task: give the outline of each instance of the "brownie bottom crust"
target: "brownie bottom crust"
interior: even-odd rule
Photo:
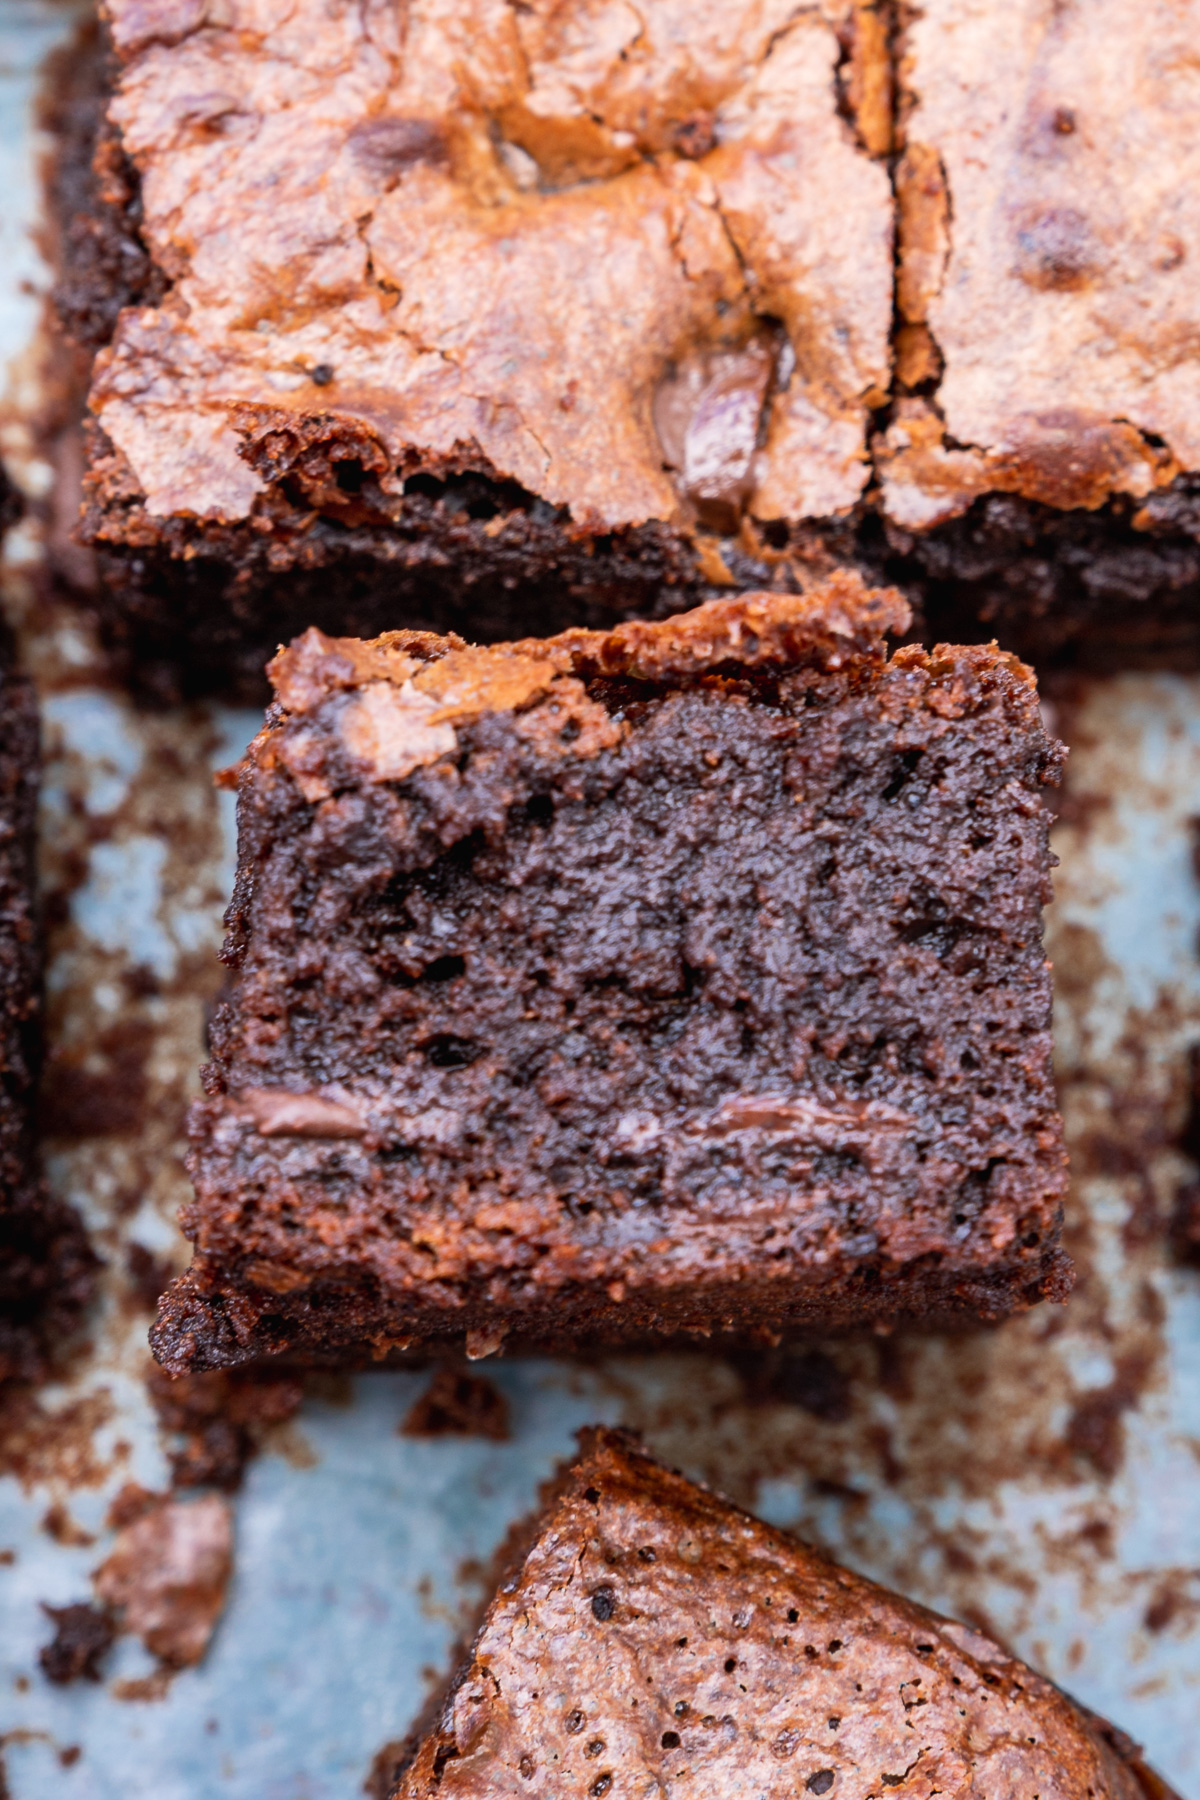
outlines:
[[[318,518],[294,544],[249,534],[225,553],[200,541],[179,556],[162,546],[99,548],[99,586],[89,598],[110,648],[133,684],[167,699],[221,691],[259,702],[267,692],[263,668],[277,647],[313,624],[332,634],[370,638],[398,625],[490,643],[584,627],[604,629],[629,618],[662,618],[730,591],[711,579],[692,539],[655,526],[605,539],[575,539],[553,509],[524,492],[478,475],[424,482],[391,525],[346,525]],[[1062,512],[1008,495],[979,499],[964,517],[923,534],[900,531],[864,505],[853,517],[770,531],[748,549],[746,539],[712,545],[734,586],[794,592],[840,564],[902,591],[913,613],[908,642],[970,642],[988,638],[1044,671],[1075,668],[1100,673],[1132,668],[1200,669],[1200,478],[1183,477],[1155,501],[1155,523],[1135,528],[1131,506],[1117,500],[1093,512]]]
[[[615,1301],[589,1288],[561,1291],[540,1306],[486,1308],[486,1303],[469,1304],[468,1356],[528,1354],[570,1355],[609,1348],[735,1347],[773,1345],[827,1334],[916,1323],[930,1330],[973,1329],[1046,1301],[1063,1302],[1073,1288],[1073,1267],[1063,1250],[1052,1246],[1031,1266],[965,1275],[930,1264],[896,1272],[870,1266],[809,1284],[743,1281],[674,1289],[663,1297],[640,1293]],[[465,1326],[442,1308],[405,1308],[401,1330],[394,1303],[338,1283],[313,1283],[303,1295],[273,1294],[230,1285],[223,1270],[200,1263],[174,1282],[163,1298],[150,1340],[157,1360],[170,1371],[204,1371],[272,1361],[349,1367],[462,1353]]]

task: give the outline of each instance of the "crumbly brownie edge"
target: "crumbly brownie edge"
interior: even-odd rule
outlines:
[[[1052,1245],[1044,1250],[1038,1266],[999,1267],[972,1274],[916,1263],[897,1273],[871,1263],[834,1280],[784,1285],[714,1284],[697,1291],[675,1288],[669,1296],[632,1296],[617,1304],[589,1290],[556,1294],[552,1304],[520,1313],[471,1309],[470,1318],[449,1323],[443,1313],[407,1311],[400,1336],[394,1309],[367,1292],[314,1284],[302,1298],[236,1289],[196,1267],[176,1279],[163,1294],[150,1342],[157,1360],[171,1374],[237,1367],[266,1360],[332,1361],[344,1367],[385,1360],[394,1351],[405,1357],[460,1352],[464,1334],[507,1354],[575,1355],[582,1348],[665,1348],[704,1345],[723,1348],[808,1339],[828,1333],[919,1324],[924,1330],[951,1330],[993,1323],[1044,1301],[1063,1302],[1074,1281],[1066,1253]]]
[[[0,1217],[19,1203],[28,1179],[33,1154],[32,1109],[37,1078],[39,949],[34,908],[34,856],[39,738],[36,704],[31,684],[7,666],[6,646],[0,645],[0,958]]]
[[[106,117],[116,63],[104,25],[92,17],[82,21],[72,39],[48,58],[37,120],[52,142],[44,170],[47,203],[46,248],[56,273],[50,301],[61,329],[71,343],[90,356],[110,341],[120,312],[126,306],[156,303],[166,290],[167,280],[154,264],[140,236],[140,177],[123,149],[119,133]]]

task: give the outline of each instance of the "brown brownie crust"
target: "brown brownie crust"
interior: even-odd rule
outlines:
[[[731,1800],[787,1800],[804,1793],[857,1799],[886,1791],[969,1800],[1028,1793],[1049,1800],[1144,1800],[1165,1790],[1118,1735],[988,1638],[863,1580],[643,1455],[620,1433],[583,1433],[582,1455],[557,1485],[523,1552],[504,1578],[438,1719],[394,1789],[393,1800],[499,1800],[499,1796],[591,1796],[696,1791]]]
[[[354,522],[363,505],[337,485],[336,461],[354,459],[375,478],[382,517],[402,500],[407,477],[477,471],[560,507],[569,531],[604,532],[660,521],[686,529],[700,517],[810,518],[850,508],[867,482],[866,399],[887,385],[891,296],[891,205],[887,179],[839,114],[839,34],[853,36],[852,0],[799,12],[785,0],[670,1],[645,19],[617,0],[514,7],[497,0],[433,0],[414,8],[303,5],[271,30],[244,0],[214,18],[190,4],[112,0],[106,11],[124,69],[110,114],[142,178],[142,236],[173,287],[160,305],[129,309],[96,365],[91,407],[114,453],[96,468],[98,542],[154,542],[167,520],[272,529],[271,498]]]
[[[262,666],[274,647],[314,623],[334,635],[372,635],[396,622],[489,642],[641,614],[657,617],[726,588],[803,588],[841,561],[906,592],[923,642],[990,636],[1037,664],[1084,660],[1092,667],[1196,666],[1200,652],[1200,473],[1187,473],[1187,456],[1133,430],[1143,415],[1096,412],[1092,386],[1068,394],[1059,368],[1056,407],[1031,414],[1015,388],[1032,338],[1006,331],[1007,301],[981,289],[982,349],[962,324],[956,367],[1002,366],[1017,425],[1003,442],[965,443],[946,433],[939,387],[944,361],[929,321],[956,281],[954,201],[946,174],[957,156],[971,177],[960,203],[975,193],[962,116],[948,104],[958,75],[998,23],[942,8],[931,57],[917,22],[889,43],[887,14],[859,1],[828,14],[838,36],[835,99],[862,150],[879,159],[915,114],[906,148],[893,169],[900,227],[892,381],[861,396],[875,411],[876,480],[850,512],[818,520],[767,518],[749,492],[743,428],[761,394],[769,424],[792,356],[770,311],[727,310],[720,338],[675,361],[656,390],[649,418],[680,513],[596,535],[533,490],[472,468],[398,476],[370,421],[308,410],[306,396],[337,397],[334,365],[312,363],[321,380],[238,414],[242,445],[267,485],[245,519],[149,516],[140,480],[100,427],[93,426],[91,497],[84,518],[103,578],[94,602],[129,674],[146,688],[172,694],[222,687],[259,699]],[[142,233],[141,178],[107,112],[107,80],[119,61],[93,42],[61,61],[46,112],[58,140],[51,181],[60,317],[89,360],[120,315],[159,318],[179,264],[158,265]],[[1053,157],[1014,152],[1013,201],[996,232],[967,221],[1000,274],[1021,195],[1067,179],[1071,158],[1113,169],[1134,155],[1121,131],[1095,139],[1054,112]],[[1181,65],[1168,62],[1136,92],[1148,142],[1175,142]],[[1103,324],[1110,269],[1090,288],[1035,289],[1013,275],[1030,305],[1074,321],[1089,292]],[[1152,40],[1157,29],[1103,8],[1088,55],[1121,61],[1112,46]],[[672,157],[694,171],[719,152],[702,111],[683,119]],[[152,24],[160,45],[186,54],[187,18]],[[1119,169],[1112,188],[1135,195],[1153,158]],[[1138,364],[1137,339],[1126,333],[1122,365],[1151,379],[1159,352]],[[920,123],[946,114],[947,163]],[[1169,273],[1188,311],[1194,256]],[[1105,334],[1092,332],[1070,369],[1089,367]],[[996,59],[1003,81],[1020,88],[1019,56]],[[727,426],[733,458],[703,459]],[[908,75],[894,110],[891,89],[893,55]],[[812,443],[794,465],[817,472],[824,450]],[[695,492],[688,496],[688,420],[701,424],[690,453]],[[1158,302],[1141,290],[1151,342]],[[579,183],[549,193],[555,204],[584,191]],[[390,146],[419,165],[420,142]],[[825,230],[846,214],[822,201]],[[1064,208],[1050,204],[1051,245]]]
[[[996,490],[1064,509],[1094,509],[1118,495],[1145,505],[1200,464],[1200,278],[1200,88],[1193,63],[1200,8],[1167,0],[1100,0],[1086,8],[1048,8],[1039,0],[992,7],[963,0],[923,0],[904,32],[899,67],[903,149],[896,175],[899,229],[900,381],[914,392],[899,400],[879,458],[883,508],[898,525],[921,530],[962,514],[979,495]],[[1156,522],[1152,503],[1139,523]]]
[[[294,1350],[305,1354],[457,1344],[484,1355],[506,1340],[559,1346],[725,1333],[756,1336],[910,1315],[996,1316],[1064,1286],[1057,1236],[1064,1158],[1050,1072],[1049,991],[1039,912],[1049,890],[1043,782],[1056,779],[1060,748],[1043,734],[1030,672],[993,649],[883,652],[882,632],[907,624],[903,602],[844,575],[809,596],[748,595],[668,620],[483,649],[403,631],[366,644],[307,634],[272,665],[279,700],[241,769],[239,870],[225,954],[236,974],[212,1029],[213,1060],[192,1123],[194,1268],[164,1296],[153,1343],[173,1371]]]

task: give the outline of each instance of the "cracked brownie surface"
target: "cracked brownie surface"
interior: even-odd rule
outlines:
[[[90,406],[113,451],[96,471],[97,539],[134,544],[169,520],[271,526],[273,506],[355,524],[399,506],[408,478],[476,472],[521,486],[582,532],[703,521],[730,528],[745,505],[763,519],[820,516],[851,507],[867,483],[866,399],[887,387],[891,306],[891,205],[888,180],[839,111],[840,29],[853,28],[851,0],[797,9],[789,0],[667,0],[641,11],[623,0],[513,6],[505,0],[274,6],[239,0],[219,13],[175,0],[114,0],[107,12],[123,68],[110,114],[142,179],[142,236],[173,285],[159,305],[127,309],[95,370]],[[293,516],[277,555],[302,556],[303,524]]]
[[[59,136],[53,184],[60,317],[96,373],[84,528],[102,578],[94,604],[139,682],[168,693],[226,687],[260,698],[262,663],[306,625],[369,637],[396,622],[488,641],[666,613],[731,588],[802,589],[841,563],[903,588],[924,641],[991,635],[1029,660],[1194,665],[1200,660],[1200,492],[1187,347],[1197,313],[1194,183],[1170,178],[1194,161],[1193,0],[1134,15],[1115,0],[1082,15],[948,0],[901,14],[863,0],[787,8],[455,5],[263,13],[127,1],[111,11],[120,57],[84,44],[59,71],[47,116]]]
[[[907,625],[904,603],[843,574],[809,596],[751,595],[653,623],[482,649],[407,632],[365,643],[308,633],[273,663],[277,704],[241,769],[239,877],[228,917],[231,987],[213,1022],[207,1095],[192,1114],[193,1268],[165,1294],[152,1341],[168,1369],[217,1366],[266,1354],[405,1349],[449,1342],[482,1356],[510,1340],[558,1346],[729,1334],[743,1338],[907,1316],[993,1317],[1066,1289],[1070,1272],[1057,1243],[1065,1164],[1050,1068],[1050,987],[1040,928],[1049,870],[1043,784],[1056,780],[1061,748],[1044,734],[1030,672],[995,648],[883,651],[883,634]]]
[[[582,1432],[581,1455],[558,1480],[499,1583],[468,1655],[394,1788],[391,1800],[498,1800],[502,1796],[711,1793],[728,1800],[788,1800],[808,1794],[853,1800],[889,1791],[970,1800],[986,1795],[1032,1794],[1048,1800],[1172,1800],[1134,1745],[982,1634],[866,1581],[647,1457],[624,1433]]]
[[[904,33],[898,65],[904,150],[897,169],[900,381],[922,392],[900,400],[880,456],[882,507],[900,525],[922,529],[962,514],[978,495],[997,490],[1062,509],[1094,509],[1115,495],[1144,503],[1200,465],[1200,282],[1200,75],[1195,56],[1200,7],[1177,0],[1101,0],[1087,7],[1047,5],[1041,0],[994,6],[959,0],[925,0]],[[1140,524],[1157,521],[1153,503]]]

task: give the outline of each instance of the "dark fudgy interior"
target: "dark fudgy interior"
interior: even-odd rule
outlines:
[[[32,688],[7,665],[6,646],[0,646],[0,1381],[15,1377],[30,1379],[41,1373],[47,1348],[70,1331],[90,1293],[95,1265],[80,1220],[70,1208],[48,1195],[36,1173],[32,1121],[38,1061],[39,947],[33,900],[34,848],[39,727]]]
[[[945,1795],[1030,1794],[1049,1800],[1173,1800],[1134,1745],[980,1633],[865,1581],[646,1457],[623,1433],[583,1432],[581,1457],[554,1483],[538,1521],[518,1540],[473,1644],[439,1706],[431,1707],[392,1791],[392,1800],[475,1800],[555,1794],[570,1800],[693,1789],[729,1800],[791,1800],[798,1795],[872,1795],[892,1788]]]
[[[457,726],[457,749],[396,783],[364,780],[339,735],[380,682],[276,718],[243,772],[239,882],[229,917],[233,985],[213,1024],[209,1092],[194,1121],[194,1273],[166,1297],[155,1343],[169,1367],[239,1360],[257,1350],[473,1334],[549,1342],[841,1325],[907,1313],[998,1314],[1061,1285],[1057,1232],[1064,1168],[1050,1071],[1049,980],[1041,943],[1041,907],[1049,895],[1043,783],[1057,779],[1060,748],[1044,735],[1028,673],[994,650],[911,650],[884,664],[877,652],[681,673],[563,677],[573,695],[561,735],[543,736],[565,690],[524,711],[485,710]],[[702,636],[705,609],[672,622],[681,644]]]

